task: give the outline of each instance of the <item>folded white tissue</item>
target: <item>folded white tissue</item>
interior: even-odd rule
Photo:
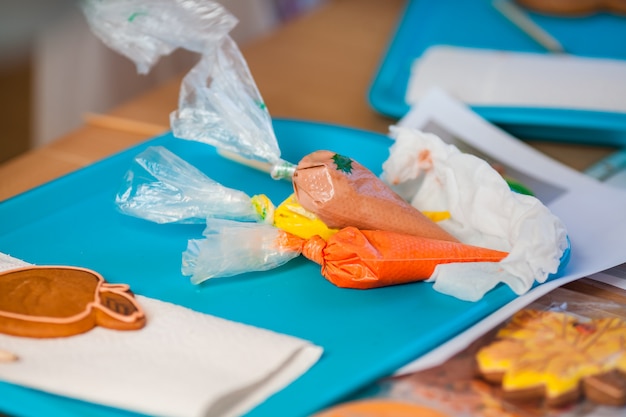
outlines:
[[[0,363],[0,379],[51,393],[156,416],[237,416],[245,413],[302,375],[319,359],[323,349],[304,340],[243,324],[196,312],[186,308],[146,297],[135,296],[147,315],[147,326],[137,331],[118,331],[97,327],[86,333],[65,338],[37,339],[18,337],[0,334],[0,349],[15,354],[20,359],[9,363]],[[29,264],[0,253],[0,271],[22,267]]]
[[[383,165],[382,179],[420,211],[446,211],[450,213],[450,218],[437,223],[464,243],[510,252],[508,256],[499,263],[487,262],[439,265],[430,279],[436,290],[465,300],[476,301],[500,282],[506,283],[516,294],[523,294],[531,288],[535,281],[541,283],[558,270],[562,257],[569,244],[565,226],[546,206],[534,197],[513,192],[502,176],[484,160],[470,154],[461,152],[456,146],[446,143],[436,135],[409,128],[393,126],[390,134],[395,141],[390,148],[390,155]]]

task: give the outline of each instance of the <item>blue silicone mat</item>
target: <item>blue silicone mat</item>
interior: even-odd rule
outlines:
[[[491,4],[491,0],[409,0],[378,68],[368,94],[369,103],[376,111],[393,118],[401,118],[410,109],[405,100],[405,93],[409,82],[411,65],[430,46],[443,45],[538,53],[548,53],[544,49],[500,14]],[[486,119],[520,138],[613,145],[621,146],[626,145],[626,114],[569,109],[474,106],[473,110]],[[618,59],[626,59],[626,17],[603,13],[580,17],[561,18],[529,12],[529,16],[563,44],[567,52],[578,56]]]
[[[465,302],[436,292],[428,282],[368,290],[339,289],[320,276],[319,266],[301,257],[275,270],[212,280],[195,287],[180,273],[181,257],[188,238],[200,238],[203,227],[196,225],[160,225],[118,213],[113,199],[133,158],[149,145],[162,145],[200,169],[216,181],[249,194],[265,193],[277,204],[292,192],[289,182],[272,180],[267,175],[222,158],[208,145],[177,139],[167,134],[21,195],[0,203],[0,251],[35,264],[65,264],[91,268],[101,273],[111,283],[129,283],[134,293],[179,304],[199,311],[306,339],[325,348],[322,358],[303,376],[250,412],[248,416],[305,416],[339,401],[444,342],[515,298],[514,293],[505,286],[499,286],[478,302]],[[350,156],[380,174],[382,162],[387,158],[390,139],[383,135],[343,127],[290,120],[275,120],[274,125],[284,159],[295,162],[307,153],[320,149],[328,149]],[[13,416],[131,416],[135,413],[48,394],[0,381],[0,411]]]

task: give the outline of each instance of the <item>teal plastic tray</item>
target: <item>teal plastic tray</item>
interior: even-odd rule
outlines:
[[[35,264],[65,264],[91,268],[101,273],[109,282],[130,284],[132,290],[138,294],[175,303],[202,312],[306,339],[324,348],[324,355],[307,373],[250,412],[248,416],[305,416],[339,401],[379,378],[385,376],[461,332],[516,297],[507,286],[499,286],[478,302],[465,302],[436,292],[428,282],[369,290],[338,289],[322,277],[318,266],[302,257],[274,270],[212,280],[194,287],[180,272],[181,256],[188,239],[200,237],[203,227],[196,225],[160,225],[121,214],[114,205],[114,197],[133,158],[149,145],[162,145],[191,163],[225,186],[242,190],[249,194],[265,193],[277,204],[293,192],[289,182],[272,180],[267,175],[222,158],[208,145],[177,139],[167,134],[1,203],[0,204],[0,251]],[[284,159],[297,162],[304,155],[319,149],[327,149],[349,155],[379,174],[392,140],[383,135],[336,126],[288,120],[276,120],[274,125]],[[44,393],[0,381],[0,411],[13,416],[98,416],[137,415],[130,412]]]
[[[548,53],[544,49],[500,14],[491,4],[491,0],[409,0],[383,57],[368,94],[370,104],[376,111],[393,118],[401,118],[410,109],[404,99],[410,76],[411,64],[429,47],[435,45],[445,45],[525,52]],[[482,106],[474,106],[473,110],[486,119],[522,139],[538,139],[606,145],[626,146],[626,114],[568,109]],[[619,59],[626,59],[626,17],[602,13],[584,17],[565,18],[529,13],[532,19],[560,41],[568,52],[578,56]]]

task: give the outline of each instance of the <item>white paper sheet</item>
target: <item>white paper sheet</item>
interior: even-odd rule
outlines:
[[[460,351],[477,338],[509,317],[515,312],[548,292],[571,281],[604,271],[605,281],[622,282],[605,277],[612,274],[608,270],[626,262],[626,190],[606,185],[556,161],[484,120],[466,106],[439,89],[431,89],[398,124],[434,133],[466,152],[472,152],[493,163],[500,163],[508,174],[531,188],[542,202],[565,223],[571,243],[571,258],[562,277],[537,287],[503,307],[476,325],[415,361],[398,370],[396,374],[404,374],[438,365]]]
[[[432,87],[444,89],[447,93],[466,104],[511,107],[537,107],[588,110],[626,113],[626,61],[612,59],[588,58],[565,54],[544,54],[493,50],[437,45],[429,48],[413,64],[406,94],[406,103],[416,105]]]

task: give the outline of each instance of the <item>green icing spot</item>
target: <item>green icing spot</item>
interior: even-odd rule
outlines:
[[[530,196],[534,196],[534,193],[527,187],[521,183],[517,181],[513,180],[509,178],[505,178],[505,180],[509,186],[511,190],[520,194],[528,195]]]
[[[352,170],[352,161],[349,157],[343,156],[339,154],[335,154],[332,158],[338,170],[345,172],[349,174]]]
[[[128,19],[129,22],[133,22],[137,17],[143,15],[147,15],[147,13],[145,12],[135,12],[131,14]]]

